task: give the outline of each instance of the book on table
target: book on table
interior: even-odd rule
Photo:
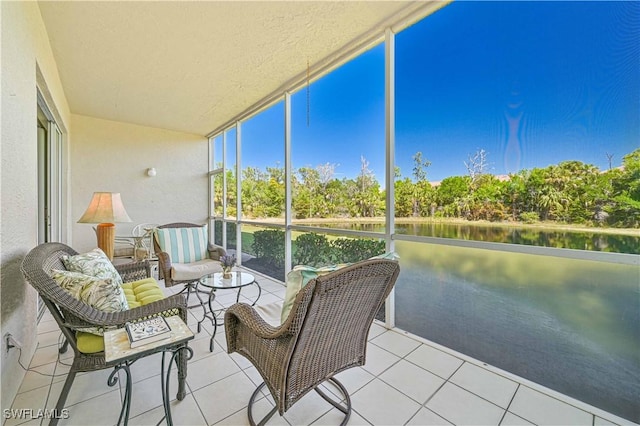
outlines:
[[[131,348],[133,348],[166,339],[171,338],[171,328],[164,317],[160,316],[133,323],[127,323],[125,327]]]

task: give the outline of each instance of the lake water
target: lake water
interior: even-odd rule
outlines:
[[[640,422],[640,272],[637,266],[616,265],[606,263],[409,242],[396,241],[396,251],[400,254],[401,273],[396,286],[396,325],[400,328],[635,422]]]
[[[640,424],[640,270],[637,266],[401,241],[396,240],[396,250],[400,256],[401,273],[396,286],[396,325],[400,328]],[[434,223],[396,224],[396,232],[402,234],[614,252],[640,254],[640,237],[593,233]],[[382,232],[384,225],[343,223],[315,225],[325,227]]]

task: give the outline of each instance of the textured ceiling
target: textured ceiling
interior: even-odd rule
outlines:
[[[308,60],[313,66],[340,50],[408,10],[417,7],[415,3],[395,1],[391,2],[271,2],[193,1],[171,2],[78,2],[40,1],[40,7],[71,111],[77,114],[205,135],[222,125],[297,76],[305,73]]]

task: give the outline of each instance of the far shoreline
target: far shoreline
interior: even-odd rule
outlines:
[[[566,224],[562,224],[547,221],[545,222],[527,223],[507,221],[500,222],[480,221],[470,221],[465,219],[455,218],[436,218],[411,217],[407,218],[395,218],[395,223],[400,224],[432,224],[467,225],[485,227],[495,227],[540,230],[546,230],[591,233],[640,237],[640,229],[630,228],[592,227],[582,225]],[[340,217],[342,218],[317,218],[295,219],[292,221],[292,225],[306,225],[311,226],[315,224],[342,223],[351,223],[384,224],[386,218],[382,217],[350,218]],[[283,218],[253,218],[247,220],[248,224],[252,221],[263,223],[269,222],[281,225],[285,223]]]

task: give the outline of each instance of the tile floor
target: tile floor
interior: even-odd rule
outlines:
[[[388,330],[376,322],[370,332],[366,366],[345,371],[337,376],[350,392],[354,409],[349,424],[358,425],[585,425],[630,424],[624,420],[425,340],[396,329]],[[211,325],[207,323],[191,344],[195,354],[188,367],[188,394],[183,401],[171,401],[175,425],[248,425],[246,408],[250,395],[261,380],[257,370],[244,358],[236,354],[227,355],[224,334],[219,327],[212,354],[208,349]],[[39,324],[39,345],[13,404],[12,409],[37,409],[54,407],[62,387],[71,357],[70,352],[58,358],[57,347],[61,335],[48,313]],[[112,425],[117,422],[121,401],[120,386],[109,387],[106,382],[111,370],[78,374],[67,399],[68,418],[60,421],[60,425]],[[160,354],[133,363],[131,370],[134,381],[130,425],[154,425],[163,417],[159,374]],[[310,425],[339,424],[342,415],[312,391],[282,417],[275,415],[268,424],[276,425]],[[263,291],[259,304],[281,300],[285,294],[283,284],[258,275]],[[270,410],[273,405],[270,397],[263,397],[255,404],[256,418]],[[27,420],[7,419],[5,426],[47,424],[47,420],[37,419]],[[220,292],[215,303],[226,305],[235,302],[235,294]],[[201,312],[199,308],[190,309],[189,324],[194,331]],[[242,295],[253,299],[257,294],[256,289],[246,288]],[[178,290],[166,289],[168,295]],[[175,388],[175,372],[171,382]],[[175,389],[170,393],[175,399]]]

